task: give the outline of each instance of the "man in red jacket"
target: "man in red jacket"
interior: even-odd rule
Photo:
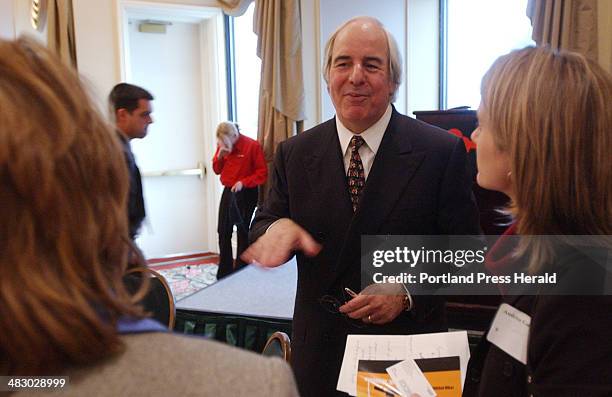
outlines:
[[[248,246],[248,229],[258,198],[258,186],[264,184],[267,178],[267,168],[262,150],[258,142],[250,138],[240,134],[236,125],[229,122],[221,122],[217,129],[217,149],[213,159],[213,169],[216,174],[220,174],[220,180],[224,187],[219,209],[218,230],[219,236],[220,258],[217,280],[224,277],[246,264],[239,257]],[[235,264],[233,258],[231,242],[234,224],[237,226],[238,247]]]

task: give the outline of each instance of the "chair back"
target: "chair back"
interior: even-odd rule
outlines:
[[[290,362],[291,356],[291,348],[290,339],[288,335],[283,332],[277,331],[272,334],[269,338],[262,352],[263,355],[268,356],[274,356],[283,358],[285,361]]]
[[[137,290],[143,277],[150,277],[150,287],[145,297],[140,301],[146,311],[152,313],[152,318],[163,324],[168,326],[169,329],[173,329],[175,321],[175,304],[173,295],[167,282],[163,276],[154,270],[144,267],[136,267],[128,270],[124,278],[124,281],[129,291],[133,293]]]

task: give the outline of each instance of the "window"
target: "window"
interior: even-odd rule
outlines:
[[[483,76],[496,58],[512,50],[535,44],[531,38],[532,29],[530,21],[526,14],[527,0],[441,0],[441,10],[442,20],[446,19],[446,23],[441,23],[442,29],[441,61],[440,108],[445,109],[461,106],[469,106],[474,109],[478,107],[480,100],[480,83]]]
[[[259,92],[261,61],[256,55],[257,37],[253,31],[253,23],[254,1],[241,17],[227,17],[226,21],[228,70],[228,94],[230,119],[239,124],[241,133],[254,139],[257,139]]]

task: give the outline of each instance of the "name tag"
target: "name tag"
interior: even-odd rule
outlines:
[[[527,352],[529,328],[531,320],[530,316],[503,302],[500,306],[496,314],[491,327],[487,335],[487,340],[523,364],[527,363]]]

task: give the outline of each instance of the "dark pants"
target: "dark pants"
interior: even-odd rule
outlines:
[[[257,203],[258,195],[258,188],[243,188],[240,192],[232,193],[230,187],[225,187],[220,201],[218,227],[220,254],[219,268],[217,275],[217,279],[221,279],[236,270],[246,265],[239,257],[248,247],[248,231],[250,222]],[[231,241],[233,232],[233,225],[237,225],[237,239],[238,241],[236,262],[234,264]]]

